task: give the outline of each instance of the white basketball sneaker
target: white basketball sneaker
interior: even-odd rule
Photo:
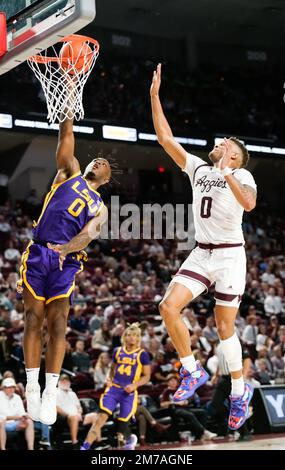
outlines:
[[[47,425],[51,425],[55,423],[56,422],[57,414],[56,404],[57,398],[57,388],[54,390],[49,390],[45,389],[42,395],[42,400],[39,418],[40,422]]]
[[[39,421],[40,412],[41,408],[41,402],[40,385],[37,383],[33,384],[27,384],[25,392],[25,394],[27,401],[27,412],[30,418],[35,421]]]

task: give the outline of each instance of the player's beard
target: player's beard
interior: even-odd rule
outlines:
[[[93,171],[89,171],[85,174],[85,178],[91,181],[96,181],[97,183],[97,178],[96,173],[95,175]]]
[[[209,158],[214,164],[220,161],[222,157],[221,155],[215,153],[215,150],[212,150],[208,155]]]

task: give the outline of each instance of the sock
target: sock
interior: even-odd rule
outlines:
[[[59,378],[59,374],[51,373],[47,373],[45,374],[46,378],[46,386],[45,388],[52,391],[55,391],[56,389]]]
[[[237,379],[235,379],[231,378],[231,382],[232,386],[231,391],[231,396],[242,396],[244,393],[244,380],[242,376],[241,378]]]
[[[91,444],[85,441],[82,445],[81,444],[80,450],[89,450],[91,446]]]
[[[26,369],[27,383],[27,384],[31,385],[38,384],[39,374],[40,368],[28,368],[30,369]]]
[[[197,367],[195,358],[193,354],[190,355],[182,358],[180,358],[180,360],[182,365],[187,371],[191,373],[197,370]]]
[[[222,352],[228,365],[229,369],[230,372],[243,370],[242,369],[242,351],[240,342],[238,337],[236,333],[234,335],[229,338],[220,341]]]

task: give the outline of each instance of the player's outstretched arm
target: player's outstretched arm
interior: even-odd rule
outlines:
[[[103,225],[106,221],[108,216],[108,211],[105,205],[103,207],[99,214],[86,224],[79,234],[78,234],[67,243],[60,245],[55,245],[48,243],[48,248],[58,253],[59,255],[59,261],[60,269],[62,270],[63,263],[67,254],[80,251],[87,247],[90,242],[95,239],[99,237]]]
[[[175,162],[178,166],[184,169],[186,164],[186,151],[174,138],[171,129],[165,116],[162,107],[159,96],[159,92],[161,83],[161,64],[158,64],[156,71],[154,71],[153,76],[152,82],[150,90],[152,113],[153,122],[155,130],[159,143]]]
[[[80,166],[78,160],[75,158],[74,153],[75,142],[73,130],[73,119],[66,118],[63,122],[59,124],[59,128],[58,143],[56,154],[57,168],[59,173],[56,178],[60,182],[65,179],[68,178],[80,170]]]

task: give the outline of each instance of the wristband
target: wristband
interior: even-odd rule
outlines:
[[[224,177],[229,175],[232,174],[232,169],[228,167],[225,167],[222,171],[221,169],[221,173]]]

